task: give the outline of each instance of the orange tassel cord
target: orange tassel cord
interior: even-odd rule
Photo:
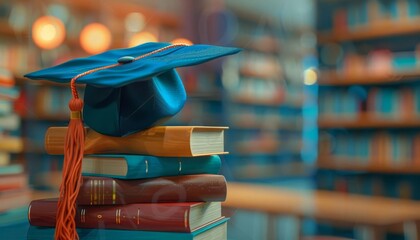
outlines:
[[[60,187],[60,194],[57,209],[55,237],[56,240],[75,240],[79,239],[76,229],[75,217],[76,213],[76,200],[79,192],[81,180],[81,172],[83,155],[84,151],[85,131],[81,114],[83,106],[83,101],[79,98],[75,84],[76,79],[81,76],[78,76],[71,80],[71,86],[73,98],[70,100],[69,106],[71,113],[68,129],[66,136],[62,180]]]

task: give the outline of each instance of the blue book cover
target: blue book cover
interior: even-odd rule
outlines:
[[[220,156],[216,155],[195,157],[160,157],[144,155],[136,155],[114,154],[110,155],[104,154],[99,155],[88,155],[83,158],[82,167],[82,174],[86,176],[95,176],[116,178],[123,179],[132,179],[151,178],[163,176],[192,175],[190,174],[216,174],[220,171],[221,165],[221,161]]]
[[[418,17],[420,14],[420,2],[417,0],[408,0],[407,2],[407,6],[408,16],[411,17]]]
[[[116,240],[114,239],[123,240],[160,240],[164,239],[179,240],[192,240],[197,239],[220,240],[227,239],[227,222],[228,218],[224,218],[222,219],[210,224],[190,233],[170,232],[142,231],[119,230],[103,229],[77,229],[80,240]],[[30,226],[27,235],[27,240],[54,240],[54,232],[55,228],[39,227]]]
[[[0,169],[0,175],[18,174],[23,172],[24,170],[22,165],[20,164],[10,164],[12,165],[1,166]]]
[[[368,24],[368,1],[363,1],[359,3],[357,7],[358,7],[358,24],[360,25],[364,25]]]
[[[7,114],[11,114],[13,111],[13,107],[12,102],[8,100],[0,99],[0,116],[7,115]]]
[[[28,208],[29,207],[25,206],[23,207],[11,209],[3,212],[0,212],[0,230],[4,229],[16,224],[26,223],[28,218]]]
[[[15,87],[6,88],[2,87],[0,87],[0,98],[3,99],[7,99],[16,100],[18,98],[19,94],[20,93],[19,88]]]

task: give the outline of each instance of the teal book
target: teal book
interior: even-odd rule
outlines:
[[[123,240],[161,240],[165,239],[176,240],[227,240],[227,222],[228,218],[224,218],[204,226],[190,233],[170,232],[145,231],[125,230],[95,229],[77,229],[80,240],[116,240],[114,239]],[[40,227],[30,226],[27,235],[27,240],[54,240],[54,232],[55,228]]]
[[[107,177],[123,179],[134,179],[151,178],[164,176],[190,175],[195,174],[216,174],[220,171],[221,165],[221,160],[219,156],[215,155],[195,157],[160,157],[144,155],[122,155],[114,154],[110,155],[104,154],[99,155],[88,155],[83,158],[82,165],[82,174],[85,176],[92,176]]]
[[[1,166],[0,167],[0,176],[3,175],[18,174],[23,172],[24,170],[23,166],[20,164],[9,164],[11,165]]]

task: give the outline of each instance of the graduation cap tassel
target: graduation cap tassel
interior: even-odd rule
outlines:
[[[62,177],[63,178],[60,187],[60,195],[57,209],[55,237],[56,240],[75,240],[79,239],[76,229],[75,217],[76,215],[76,200],[79,192],[81,179],[81,169],[84,150],[85,132],[81,115],[81,113],[83,106],[83,101],[79,98],[75,84],[76,79],[81,76],[77,76],[71,80],[71,87],[73,98],[70,100],[69,107],[71,111],[70,120],[66,135],[64,159],[64,163]]]

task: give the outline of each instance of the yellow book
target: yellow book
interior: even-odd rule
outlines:
[[[20,137],[4,136],[0,136],[0,150],[1,152],[18,153],[22,151],[23,149],[23,141]]]
[[[224,131],[229,127],[192,126],[158,126],[123,137],[117,137],[109,136],[98,133],[86,127],[85,144],[84,154],[100,154],[109,153],[132,154],[138,154],[169,157],[189,157],[210,155],[223,154],[227,154],[224,150]],[[65,138],[67,127],[50,127],[47,131],[45,137],[45,147],[48,154],[63,154]]]

